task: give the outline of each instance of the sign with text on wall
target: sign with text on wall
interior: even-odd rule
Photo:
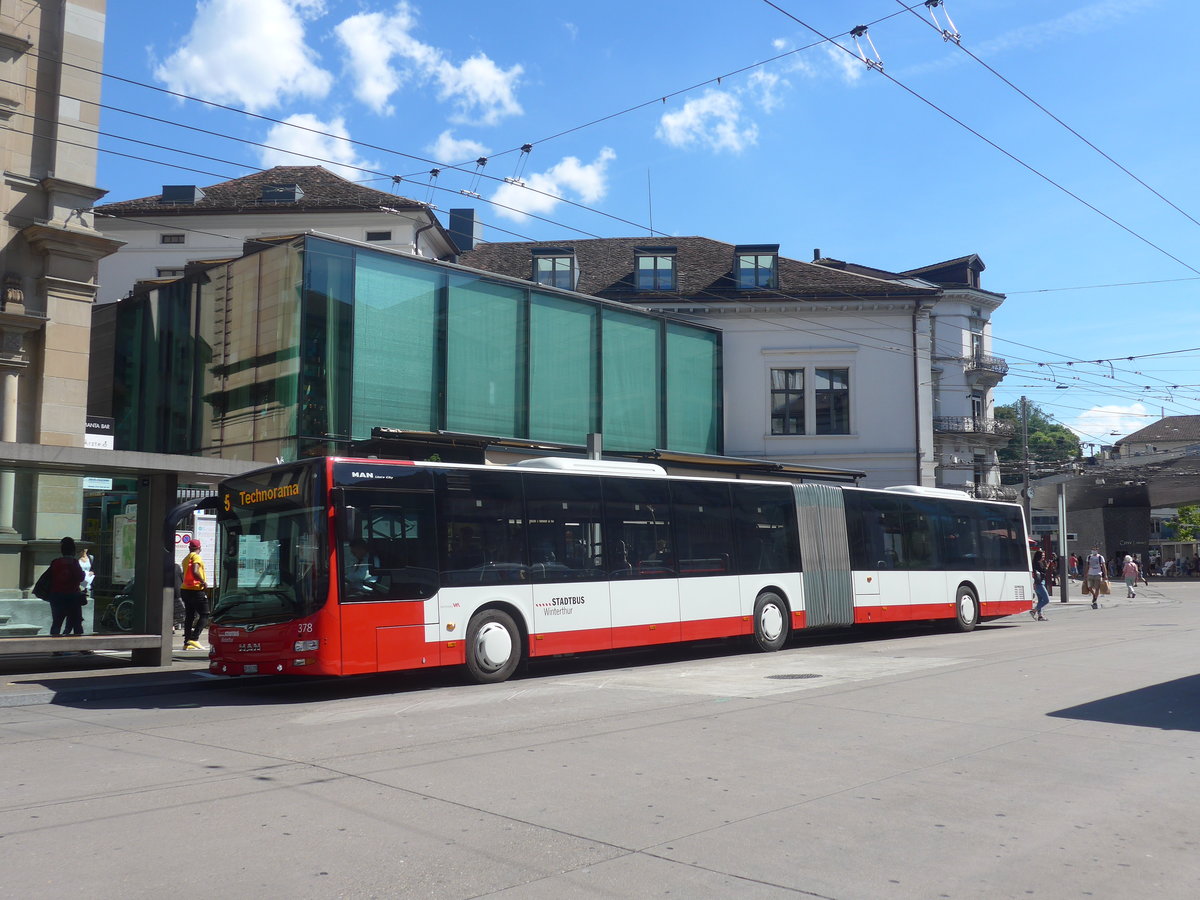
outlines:
[[[108,417],[90,416],[85,417],[84,448],[89,449],[105,449],[110,450],[114,449],[114,419]]]

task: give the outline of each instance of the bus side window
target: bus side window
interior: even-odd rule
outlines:
[[[529,580],[524,505],[521,480],[506,472],[496,473],[473,471],[443,471],[438,473],[440,506],[439,517],[442,583],[447,586],[521,583]]]
[[[730,485],[733,517],[733,570],[739,574],[763,574],[781,572],[799,572],[801,567],[794,492],[791,485],[753,485],[734,482]]]
[[[571,582],[605,578],[603,562],[605,556],[601,513],[602,495],[600,479],[594,476],[524,474],[523,478],[525,487],[527,526],[531,551],[530,576],[533,582]]]
[[[343,535],[341,554],[342,595],[344,600],[413,600],[430,598],[438,588],[432,493],[424,491],[347,490],[346,495],[355,505],[357,512],[353,520],[358,526],[358,533]]]
[[[674,555],[680,576],[725,574],[731,571],[730,557],[727,550],[732,527],[732,512],[728,484],[679,481],[670,483],[676,545]]]
[[[672,577],[676,576],[669,490],[667,481],[655,479],[603,477],[605,529],[609,541],[607,566],[611,578],[647,578]]]

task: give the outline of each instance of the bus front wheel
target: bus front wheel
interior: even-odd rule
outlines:
[[[961,632],[971,632],[978,623],[980,610],[978,600],[975,592],[969,585],[963,584],[957,589],[955,604],[956,608],[955,629]]]
[[[481,612],[472,619],[468,629],[466,645],[466,665],[471,678],[478,683],[495,683],[505,681],[513,674],[521,660],[521,642],[520,633],[511,616],[500,610],[491,609]]]
[[[754,640],[757,647],[761,650],[769,652],[781,649],[787,641],[789,612],[783,599],[773,592],[765,592],[756,599],[754,614]]]

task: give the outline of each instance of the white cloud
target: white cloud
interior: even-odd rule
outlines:
[[[834,70],[846,84],[855,84],[860,80],[867,69],[867,65],[858,56],[831,44],[824,44],[824,51]]]
[[[1146,407],[1139,401],[1128,405],[1101,405],[1093,407],[1079,415],[1069,426],[1085,444],[1089,442],[1111,444],[1129,434],[1146,426],[1152,419]]]
[[[528,188],[509,183],[502,184],[490,199],[497,204],[497,214],[515,221],[524,221],[530,214],[545,215],[552,212],[565,198],[592,205],[603,199],[607,192],[607,164],[617,156],[611,148],[606,147],[601,149],[593,163],[584,164],[574,156],[566,157],[545,172],[529,175],[524,179]]]
[[[259,155],[263,168],[279,165],[319,165],[349,180],[361,181],[369,175],[351,166],[379,170],[379,163],[360,159],[354,145],[337,137],[350,138],[343,119],[337,117],[326,123],[310,114],[299,114],[288,117],[283,124],[273,125],[262,142],[281,149],[276,150],[260,149]]]
[[[436,140],[425,148],[427,153],[435,160],[444,165],[456,165],[489,155],[490,151],[488,147],[474,140],[455,138],[451,130],[445,130],[438,136]]]
[[[781,89],[790,87],[789,83],[776,74],[759,69],[751,73],[748,79],[748,85],[758,104],[767,113],[771,113],[781,106],[783,101],[779,93]]]
[[[154,75],[171,90],[257,111],[273,108],[289,97],[322,98],[329,93],[333,77],[317,64],[315,55],[305,42],[305,20],[324,13],[321,0],[199,0],[193,25],[174,52],[155,69]]]
[[[713,150],[740,153],[757,142],[757,126],[752,122],[744,122],[742,118],[742,104],[736,95],[729,91],[710,90],[699,97],[688,101],[678,111],[666,113],[661,117],[656,136],[675,147],[705,146]]]
[[[389,115],[394,111],[390,98],[409,82],[431,82],[437,85],[438,99],[453,105],[452,121],[489,125],[523,112],[515,93],[523,69],[519,64],[504,70],[483,53],[476,53],[457,66],[448,60],[442,50],[417,40],[412,34],[417,24],[416,12],[403,0],[389,13],[363,13],[347,18],[335,27],[334,32],[348,54],[348,67],[355,80],[354,95],[377,113]]]

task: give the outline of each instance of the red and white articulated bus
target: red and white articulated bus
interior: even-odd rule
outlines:
[[[971,500],[952,491],[916,488],[873,490],[825,485],[669,476],[657,465],[571,459],[528,460],[508,466],[315,457],[226,480],[219,495],[221,589],[209,630],[211,672],[230,675],[281,673],[343,675],[460,665],[478,682],[503,682],[527,659],[693,640],[745,636],[764,651],[779,650],[796,631],[869,623],[940,619],[965,632],[980,622],[1029,610],[1032,591],[1025,525],[1019,505]]]

